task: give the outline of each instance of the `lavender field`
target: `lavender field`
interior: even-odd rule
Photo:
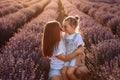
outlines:
[[[86,64],[90,72],[86,77],[86,80],[120,80],[120,0],[0,0],[0,80],[48,80],[49,64],[50,60],[46,58],[42,57],[41,50],[41,37],[42,39],[44,25],[49,21],[54,20],[56,20],[62,23],[62,21],[65,17],[70,15],[75,16],[73,15],[78,15],[80,19],[79,26],[79,31],[82,35],[84,42],[85,42]]]

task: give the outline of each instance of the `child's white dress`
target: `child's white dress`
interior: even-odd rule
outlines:
[[[80,34],[81,33],[75,33],[71,35],[69,35],[65,34],[63,40],[64,38],[65,43],[66,51],[65,55],[67,56],[68,55],[78,48],[78,46],[82,45],[83,47],[84,45],[84,43]],[[78,57],[76,57],[71,60],[67,62],[65,62],[64,66],[70,66],[75,67],[76,65],[76,58]]]

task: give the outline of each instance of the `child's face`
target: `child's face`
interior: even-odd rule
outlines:
[[[67,21],[65,23],[64,21],[63,27],[63,31],[69,34],[75,31],[75,30],[72,26],[71,27]]]

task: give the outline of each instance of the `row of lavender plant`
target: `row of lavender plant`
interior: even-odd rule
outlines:
[[[0,0],[0,4],[3,4],[7,2],[8,3],[14,1],[12,0],[2,0],[1,2]]]
[[[105,0],[107,1],[101,0],[89,0],[87,1],[96,2],[100,2],[112,4],[116,3],[117,4],[118,3],[119,5],[120,1],[118,0]]]
[[[99,80],[119,80],[120,78],[120,39],[112,39],[108,40],[105,41],[101,42],[100,42],[96,45],[92,45],[91,47],[92,53],[94,57],[91,59],[93,59],[93,63],[92,63],[94,67],[96,73],[97,73]]]
[[[23,0],[24,2],[28,2],[32,0]]]
[[[79,0],[81,1],[77,0],[73,1],[74,0],[68,0],[73,4],[77,6],[77,8],[78,8],[82,11],[88,14],[89,10],[92,9],[97,9],[95,10],[102,12],[100,11],[104,12],[114,14],[120,11],[117,10],[120,9],[120,5],[118,4],[114,4],[110,5],[112,4],[101,3],[95,2],[91,2],[87,0]],[[85,4],[85,5],[84,6],[84,4]],[[98,6],[98,4],[99,4],[99,5]]]
[[[18,28],[19,28],[27,22],[29,21],[37,15],[38,15],[42,12],[43,8],[47,5],[48,1],[45,1],[43,0],[38,3],[31,6],[27,8],[25,8],[13,14],[10,14],[4,17],[0,18],[0,26],[1,24],[0,29],[0,45],[11,37],[14,33],[15,32],[16,32]]]
[[[113,18],[112,19],[108,21],[107,26],[109,26],[110,27],[113,34],[117,34],[120,38],[120,22],[119,24],[120,20],[120,16],[117,16],[119,17]]]
[[[0,8],[8,7],[9,6],[13,5],[13,3],[18,3],[16,4],[20,3],[21,4],[19,1],[15,0],[2,0],[0,3]],[[20,0],[22,1],[24,0]]]
[[[33,5],[33,4],[38,2],[38,0],[34,0],[34,1],[23,3],[19,3],[15,1],[10,4],[12,5],[7,7],[5,6],[4,5],[9,3],[6,3],[3,5],[4,6],[1,10],[0,8],[0,17],[6,16],[7,15],[18,11],[23,8],[29,7],[29,6]],[[1,7],[2,7],[2,6],[1,6]]]
[[[17,3],[21,4],[25,6],[29,6],[39,1],[42,1],[40,0],[31,0],[30,2],[30,0],[26,2],[27,1],[21,0],[3,0],[5,1],[1,1],[0,4],[0,8],[8,7],[9,6],[13,5],[13,3]]]
[[[23,0],[19,1],[21,0],[16,1],[20,4],[25,5],[23,6],[28,7],[32,5],[37,3],[38,2],[43,1],[41,0],[35,0],[27,1],[27,2]]]
[[[8,14],[16,12],[21,9],[25,7],[24,6],[18,3],[14,2],[13,1],[13,5],[6,7],[5,5],[4,8],[0,9],[0,17],[2,17]]]
[[[94,15],[96,20],[104,26],[105,26],[109,28],[111,29],[109,30],[111,30],[113,34],[117,34],[119,37],[120,35],[120,34],[118,34],[120,32],[116,31],[120,28],[116,26],[119,26],[120,18],[120,17],[114,14],[115,15],[113,15],[109,13],[105,13],[105,11],[103,15],[103,12],[97,12],[99,11],[93,13],[96,13]],[[105,14],[105,15],[104,16],[104,14]]]
[[[72,15],[77,15],[75,14],[79,15],[80,19],[80,29],[82,30],[80,30],[83,36],[84,40],[86,44],[86,47],[90,48],[90,53],[86,55],[90,55],[93,57],[88,60],[90,61],[86,63],[88,63],[87,65],[89,69],[90,69],[92,73],[91,72],[92,78],[90,75],[89,78],[90,79],[86,78],[88,79],[86,80],[91,80],[95,79],[100,80],[98,79],[103,80],[109,80],[107,76],[107,79],[106,76],[100,76],[98,73],[102,68],[99,67],[102,65],[104,66],[104,64],[96,64],[100,62],[97,61],[102,61],[98,59],[99,57],[99,51],[94,52],[96,53],[91,52],[96,48],[97,49],[99,46],[100,48],[101,52],[100,55],[104,55],[102,56],[109,55],[110,57],[109,59],[108,57],[106,61],[105,57],[102,58],[104,62],[107,62],[112,64],[112,65],[114,64],[109,61],[113,59],[114,59],[115,56],[118,57],[118,55],[120,52],[120,48],[117,46],[120,45],[120,43],[117,42],[120,40],[117,40],[115,36],[113,35],[99,24],[94,21],[96,20],[94,20],[88,16],[83,13],[78,11],[75,6],[74,6],[71,4],[66,0],[62,1],[64,0],[61,0],[62,3],[67,14]],[[103,47],[100,47],[101,46],[97,43],[104,44],[103,46],[107,45],[107,48],[104,49],[110,51],[107,53],[106,51],[105,53]],[[108,40],[112,40],[112,39],[118,43],[118,44],[119,45],[117,45],[112,42],[110,43],[113,43],[111,47],[109,47],[110,41]],[[108,76],[110,76],[110,73],[109,72],[110,71],[114,69],[115,68],[110,68],[112,69],[107,69],[110,70],[107,73],[109,73]],[[119,78],[119,76],[115,77],[117,78],[113,78],[115,79]],[[91,45],[94,45],[94,48],[91,47]],[[118,68],[120,71],[120,68],[119,67],[115,67]],[[117,73],[113,73],[114,76]],[[98,56],[93,56],[94,54]],[[101,74],[105,74],[104,72]],[[113,48],[113,49],[110,48],[114,47]],[[103,42],[106,41],[108,42]],[[97,46],[98,44],[98,47]],[[115,51],[117,52],[114,52]],[[89,59],[89,56],[88,57]],[[97,60],[94,60],[95,59]]]
[[[0,9],[6,7],[11,6],[13,4],[11,3],[16,1],[9,1],[11,2],[5,1],[7,2],[2,3],[4,2],[0,2]]]
[[[118,34],[116,35],[120,36],[119,32],[116,30],[120,28],[116,26],[120,25],[119,24],[120,19],[119,14],[120,12],[117,10],[120,9],[120,6],[117,4],[112,5],[108,4],[104,4],[106,3],[100,5],[101,4],[98,3],[90,3],[89,1],[83,0],[85,1],[81,0],[82,1],[76,0],[70,0],[73,4],[77,6],[77,8],[81,10],[83,12],[84,12],[93,17],[93,18],[104,26],[106,26],[110,28],[113,34]],[[98,5],[96,4],[100,4]]]
[[[49,67],[49,60],[45,58],[42,57],[41,52],[41,40],[43,33],[42,33],[45,23],[49,22],[47,21],[55,20],[59,17],[58,6],[59,8],[58,4],[59,0],[52,0],[44,9],[44,10],[38,17],[34,19],[23,27],[24,28],[20,29],[18,33],[13,36],[4,48],[3,47],[1,52],[2,52],[1,57],[0,63],[4,65],[5,66],[4,68],[1,64],[0,67],[3,67],[0,70],[3,74],[0,75],[1,79],[24,80],[47,80],[47,78]],[[6,62],[1,62],[1,61],[5,61]],[[48,1],[50,0],[46,0]],[[6,56],[7,54],[7,58]]]
[[[23,4],[21,5],[27,6],[27,7],[32,5],[36,3],[42,1],[40,0],[32,0],[28,2],[23,1],[25,0],[20,1],[18,0],[18,3]]]

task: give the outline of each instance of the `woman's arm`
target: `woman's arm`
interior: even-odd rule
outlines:
[[[83,50],[83,47],[79,47],[78,49],[74,51],[70,54],[67,56],[63,55],[65,54],[61,54],[55,57],[57,57],[57,58],[66,62],[67,61],[69,61],[75,57],[79,55],[80,55]]]
[[[57,58],[66,62],[67,61],[69,61],[78,55],[77,53],[71,53],[73,54],[69,54],[68,56],[63,55],[65,54],[61,54],[55,57],[57,57]]]

